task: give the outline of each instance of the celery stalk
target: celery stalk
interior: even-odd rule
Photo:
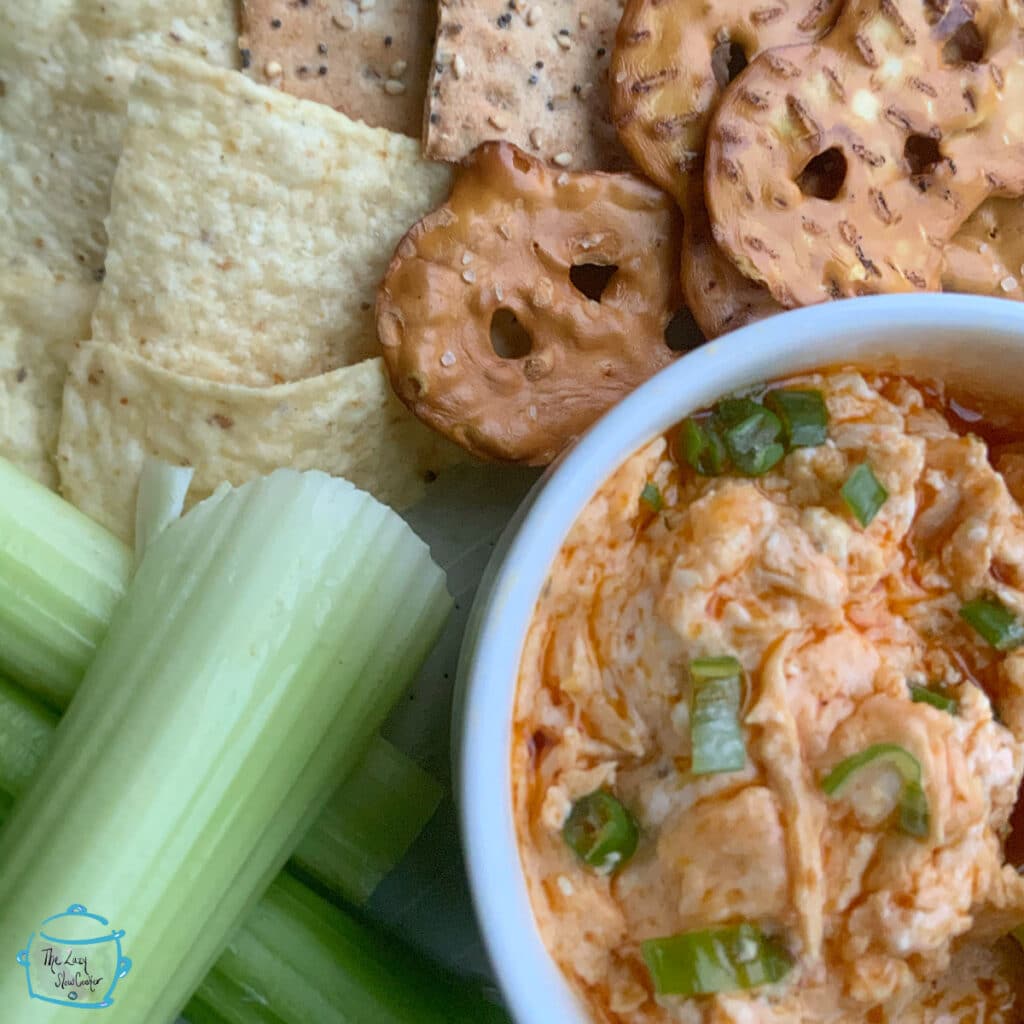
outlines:
[[[361,763],[342,782],[292,855],[292,863],[338,894],[359,905],[366,902],[383,879],[398,864],[437,809],[444,792],[438,782],[379,735],[374,737]],[[0,790],[13,797],[19,796],[51,747],[58,716],[13,685],[0,679]]]
[[[484,998],[476,987],[445,975],[395,941],[312,893],[287,874],[281,874],[247,917],[182,1013],[191,1024],[431,1024],[509,1024],[506,1014]],[[0,824],[3,820],[5,794],[0,793]]]
[[[58,716],[0,677],[0,789],[15,799],[25,789],[51,745]]]
[[[508,1021],[504,1011],[483,999],[476,988],[441,975],[394,940],[336,910],[293,879],[283,874],[271,887],[228,946],[196,997],[205,1005],[214,1009],[229,1024],[249,1024],[251,1004],[280,1012],[283,1016],[254,1017],[258,1020],[319,1024],[451,1024],[458,1021],[486,1024]]]
[[[66,705],[107,628],[111,616],[124,591],[133,563],[131,552],[118,539],[63,500],[0,457],[0,670],[59,708]]]
[[[441,785],[391,744],[377,735],[357,768],[342,784],[305,835],[292,857],[292,863],[358,905],[367,902],[379,884],[400,861],[439,806],[443,793]]]
[[[57,496],[0,459],[0,670],[6,668],[29,692],[61,709],[67,705],[108,627],[113,610],[128,584],[133,567],[132,558],[116,539]],[[377,736],[372,742],[364,761],[347,777],[300,844],[293,862],[337,894],[359,905],[367,900],[381,880],[397,865],[435,812],[443,795],[438,785],[396,748]],[[167,526],[187,483],[188,471],[156,463],[140,484],[143,533],[153,538]],[[3,770],[3,757],[13,758],[18,750],[10,731],[3,733],[3,718],[12,714],[10,690],[0,689],[0,789],[12,772]],[[5,587],[6,576],[31,568],[33,575],[20,588]],[[32,637],[32,661],[21,656],[23,635]],[[25,780],[35,771],[35,761],[22,772]]]
[[[144,460],[139,480],[136,504],[135,535],[135,562],[141,561],[146,549],[167,526],[181,516],[187,493],[194,475],[194,468],[174,466],[162,460],[147,456]]]
[[[165,530],[150,547],[62,724],[52,751],[0,835],[0,934],[31,936],[44,918],[76,902],[95,908],[127,933],[126,951],[140,968],[119,987],[106,1024],[172,1021],[244,913],[282,865],[291,846],[327,800],[332,782],[354,768],[380,723],[434,642],[450,606],[442,576],[423,545],[396,515],[347,483],[318,473],[280,470],[268,477],[215,494]],[[12,958],[0,958],[0,1006],[24,1002],[25,974]],[[60,1007],[34,1000],[21,1011],[25,1024],[61,1024]]]

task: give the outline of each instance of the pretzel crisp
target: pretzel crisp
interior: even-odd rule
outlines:
[[[505,142],[479,146],[458,171],[449,201],[414,226],[399,245],[377,298],[378,329],[394,390],[416,415],[478,456],[537,465],[547,464],[607,408],[673,358],[664,333],[681,300],[677,290],[680,218],[670,197],[634,175],[558,171]]]
[[[708,136],[705,190],[716,240],[745,274],[766,284],[778,302],[787,307],[852,295],[939,287],[943,246],[988,195],[1018,195],[1024,188],[1024,77],[1021,5],[1011,0],[852,0],[823,42],[762,53],[730,87],[713,117]]]
[[[767,48],[814,41],[834,24],[840,0],[808,0],[788,6],[783,0],[728,0],[711,4],[688,0],[629,0],[620,24],[610,72],[612,113],[619,135],[633,158],[649,177],[675,196],[685,211],[682,268],[682,284],[687,303],[704,334],[710,338],[780,310],[766,289],[745,278],[713,242],[703,196],[703,165],[707,124],[726,84],[748,61]]]
[[[1024,200],[994,198],[983,203],[957,233],[945,249],[942,282],[944,290],[1024,300]]]

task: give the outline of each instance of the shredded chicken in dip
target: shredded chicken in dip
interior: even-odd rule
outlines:
[[[595,1021],[619,1024],[861,1024],[1007,1024],[1024,1020],[1024,1002],[1015,1005],[1022,955],[1008,933],[1024,920],[1024,880],[1006,860],[1004,846],[1024,767],[1024,648],[999,650],[960,614],[966,603],[985,598],[1024,621],[1024,457],[954,430],[932,394],[904,378],[845,371],[804,377],[785,386],[819,390],[828,408],[828,438],[818,446],[792,449],[763,476],[699,476],[676,454],[674,433],[656,439],[626,461],[587,504],[557,557],[536,608],[522,657],[515,714],[513,785],[521,855],[541,936]],[[785,947],[793,966],[778,982],[695,996],[658,994],[641,947],[647,940],[719,926],[751,923]],[[693,774],[690,666],[701,658],[735,657],[744,673],[740,725],[747,756],[742,770]],[[899,778],[875,771],[870,799],[830,797],[821,782],[837,764],[877,744],[898,745],[918,764],[928,811],[926,835],[908,835],[892,824]],[[599,790],[615,795],[639,826],[635,852],[613,871],[593,870],[567,844],[563,831],[575,802]],[[845,481],[866,462],[888,496],[868,525],[861,526],[841,495]],[[911,687],[940,688],[950,708],[912,699]]]

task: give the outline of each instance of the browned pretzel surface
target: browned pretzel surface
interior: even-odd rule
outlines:
[[[479,456],[535,464],[546,464],[614,402],[674,358],[663,333],[681,301],[678,292],[679,216],[670,198],[639,177],[626,174],[574,173],[552,169],[508,143],[489,143],[479,147],[459,170],[449,201],[412,228],[396,251],[377,299],[378,331],[395,391],[417,416]]]

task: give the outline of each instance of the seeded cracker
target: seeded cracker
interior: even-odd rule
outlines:
[[[231,0],[179,0],[172,11],[164,0],[136,0],[99,4],[85,0],[34,0],[30,3],[0,3],[0,453],[49,486],[56,486],[55,452],[66,354],[88,331],[90,314],[103,272],[106,238],[103,222],[107,212],[111,181],[120,151],[127,95],[139,61],[146,52],[161,48],[185,51],[229,67],[237,57],[235,3]]]
[[[446,194],[449,171],[423,161],[413,140],[351,121],[326,107],[291,97],[195,61],[167,57],[140,71],[131,99],[125,145],[111,197],[107,270],[92,325],[93,341],[74,359],[66,389],[58,459],[62,490],[73,502],[125,539],[130,538],[137,479],[145,453],[196,467],[191,500],[203,498],[223,479],[236,484],[281,465],[321,469],[344,477],[399,507],[418,498],[426,478],[452,460],[454,449],[412,418],[390,392],[380,357],[363,358],[377,346],[372,307],[379,278],[402,231]]]
[[[239,42],[245,72],[256,81],[277,87],[292,95],[326,104],[366,123],[418,138],[421,132],[427,75],[434,38],[436,7],[434,0],[310,0],[298,5],[290,0],[241,0],[242,32]]]
[[[532,3],[527,0],[452,0],[440,4],[438,34],[429,86],[425,139],[427,156],[457,162],[486,140],[505,140],[530,153],[563,168],[615,170],[631,166],[619,142],[608,109],[608,65],[622,8],[621,0],[554,0]]]

